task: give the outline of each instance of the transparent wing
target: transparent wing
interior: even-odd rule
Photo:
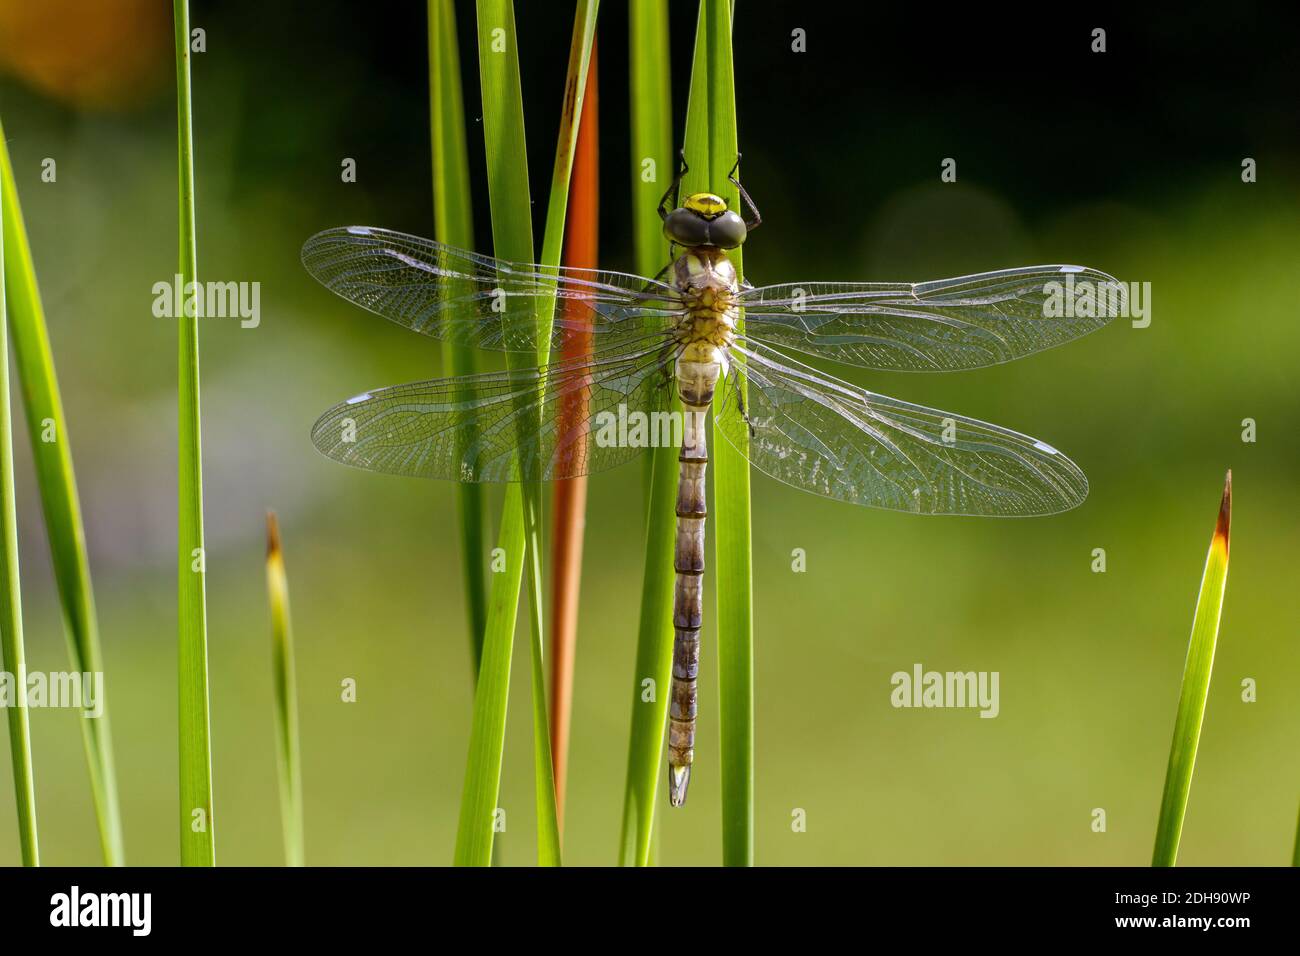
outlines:
[[[991,424],[885,397],[821,374],[760,346],[734,346],[746,363],[735,363],[748,382],[748,425],[741,417],[734,386],[730,382],[715,427],[740,449],[745,431],[753,426],[746,456],[757,469],[796,488],[852,503],[913,513],[1012,516],[1051,514],[1073,508],[1087,498],[1087,478],[1074,463],[1046,443]]]
[[[312,441],[323,454],[345,464],[382,473],[473,482],[558,479],[599,472],[638,456],[643,447],[624,440],[628,429],[619,430],[620,417],[657,410],[671,382],[672,349],[649,337],[635,348],[620,347],[576,361],[383,388],[357,396],[328,410],[313,426]]]
[[[1080,266],[1047,264],[920,283],[793,283],[745,289],[738,298],[745,311],[745,333],[750,340],[800,351],[849,364],[882,370],[937,371],[968,369],[1001,363],[1061,344],[1099,329],[1127,307],[1124,286],[1107,274]]]
[[[301,259],[309,272],[334,293],[400,325],[429,336],[494,350],[537,351],[536,310],[542,299],[558,298],[573,307],[556,309],[550,347],[558,349],[569,330],[594,333],[597,342],[627,338],[654,331],[667,331],[681,312],[679,296],[670,286],[652,279],[614,272],[510,263],[429,240],[379,228],[355,226],[325,230],[305,242]]]

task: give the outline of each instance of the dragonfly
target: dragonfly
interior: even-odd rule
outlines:
[[[1123,287],[1106,273],[1075,265],[1032,266],[923,282],[797,282],[757,287],[741,281],[727,251],[740,247],[763,220],[733,168],[728,177],[740,197],[739,212],[714,192],[680,196],[685,159],[658,207],[672,261],[656,276],[509,262],[383,228],[352,226],[322,231],[304,244],[302,262],[316,279],[343,298],[420,334],[490,350],[533,353],[534,360],[499,371],[379,388],[343,401],[320,416],[311,433],[315,446],[331,459],[374,472],[469,482],[549,481],[599,473],[626,463],[646,449],[645,431],[608,429],[611,422],[658,414],[680,399],[680,430],[661,429],[680,449],[676,516],[673,660],[667,743],[669,803],[684,805],[694,761],[705,545],[707,440],[706,417],[712,408],[714,432],[739,450],[754,468],[794,488],[852,504],[922,514],[1009,516],[1047,515],[1077,507],[1088,494],[1087,478],[1077,465],[1051,445],[1003,427],[878,394],[819,371],[796,355],[878,370],[938,372],[978,368],[1014,360],[1096,331],[1124,309]],[[545,358],[574,335],[590,345],[580,357]]]

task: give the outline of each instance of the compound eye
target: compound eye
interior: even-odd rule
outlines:
[[[709,223],[695,213],[683,208],[678,208],[669,213],[664,220],[663,233],[669,240],[684,246],[696,246],[705,244],[709,238]]]
[[[737,248],[746,240],[747,228],[742,218],[736,211],[728,210],[709,223],[709,237],[712,244],[725,249]]]

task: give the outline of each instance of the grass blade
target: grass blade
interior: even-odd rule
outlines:
[[[498,545],[505,550],[507,570],[496,576],[492,585],[457,842],[456,863],[468,865],[489,865],[503,745],[511,646],[526,552],[528,556],[534,738],[539,864],[558,866],[560,855],[543,661],[540,547],[540,490],[535,482],[508,488]],[[522,99],[513,8],[507,0],[477,0],[477,17],[480,75],[494,253],[498,258],[529,263],[534,258]],[[581,0],[578,5],[540,263],[556,267],[560,257],[569,179],[598,5],[592,0]],[[536,319],[544,333],[538,340],[548,342],[554,307],[554,298],[539,301]],[[508,354],[508,360],[519,368],[548,359],[545,345],[536,357]]]
[[[174,0],[175,44],[177,69],[180,236],[179,272],[187,294],[185,314],[177,317],[179,331],[178,428],[179,519],[178,524],[178,646],[181,864],[215,866],[207,659],[206,611],[199,392],[198,323],[193,300],[187,295],[197,281],[188,1]]]
[[[632,689],[632,721],[622,825],[620,865],[650,866],[658,788],[663,764],[673,647],[672,607],[674,582],[673,553],[675,538],[675,508],[677,488],[678,450],[670,445],[648,450],[654,459],[651,475],[636,664]],[[654,688],[653,697],[646,694],[647,686]]]
[[[584,475],[555,483],[553,509],[555,529],[552,545],[551,661],[551,746],[554,765],[557,817],[562,835],[563,829],[568,758],[587,491],[587,479]],[[598,268],[599,182],[598,75],[596,45],[593,41],[573,163],[563,262],[571,268],[594,269]],[[571,332],[566,338],[562,352],[563,361],[580,361],[592,352],[589,311],[576,300],[565,300]],[[565,397],[560,427],[562,433],[580,427],[589,414],[587,399],[576,393]],[[586,323],[584,332],[576,331]]]
[[[15,363],[20,384],[50,552],[62,610],[72,671],[79,673],[103,673],[103,664],[78,494],[72,464],[68,432],[32,258],[3,129],[0,124],[0,189],[4,191],[3,230],[7,253],[2,277],[8,293]],[[107,866],[123,866],[125,859],[106,694],[101,691],[102,712],[99,718],[80,720],[103,858]]]
[[[668,261],[669,247],[657,210],[660,199],[676,168],[672,136],[673,129],[670,66],[669,18],[667,0],[631,0],[629,20],[632,211],[637,272],[649,276],[656,275]]]
[[[8,323],[4,283],[0,281],[0,662],[13,677],[17,690],[17,699],[6,706],[22,862],[24,866],[39,866],[39,851],[29,723],[24,691],[27,685],[22,620],[13,465],[12,424],[8,367]],[[0,216],[8,202],[8,184],[0,181]],[[5,251],[3,237],[0,231],[0,277],[4,274]]]
[[[1152,866],[1173,866],[1176,861],[1211,677],[1228,571],[1231,515],[1231,471],[1226,478],[1217,521],[1204,568],[1184,670],[1152,861]]]
[[[516,621],[524,545],[522,486],[513,482],[507,489],[498,543],[505,556],[505,568],[492,576],[482,661],[475,693],[468,758],[453,861],[456,866],[490,866],[497,820],[497,806],[505,732],[508,693],[511,665],[511,644]]]
[[[536,557],[540,551],[540,534],[538,530],[538,499],[525,486],[524,495],[528,498],[526,512],[530,580],[531,630],[530,653],[534,743],[534,761],[538,856],[539,866],[561,866],[562,856],[553,758],[551,752],[541,618],[541,576],[540,559]]]
[[[717,616],[721,762],[723,861],[725,865],[753,865],[753,696],[752,587],[749,465],[743,453],[726,441],[713,441],[715,562],[717,570]],[[731,39],[731,6],[729,0],[701,0],[688,105],[685,148],[690,171],[683,184],[683,194],[708,190],[722,196],[731,208],[739,208],[738,190],[727,178],[738,154]],[[743,277],[741,249],[729,254]],[[729,385],[718,383],[719,394]]]
[[[268,593],[272,619],[273,655],[273,678],[275,694],[275,715],[282,821],[287,866],[304,866],[304,843],[299,732],[294,650],[287,580],[276,513],[267,511],[267,551],[266,566]]]
[[[524,560],[524,498],[522,485],[512,483],[507,490],[497,542],[505,557],[505,566],[492,580],[474,708],[454,862],[462,866],[491,864],[504,739],[512,648]],[[528,261],[533,257],[523,120],[513,10],[509,3],[501,0],[478,0],[476,6],[483,121],[495,254],[501,258]]]
[[[674,579],[673,562],[678,449],[668,446],[647,451],[647,518],[642,591],[635,673],[631,688],[632,714],[620,848],[620,865],[650,865],[658,787],[663,759],[673,643],[672,610]],[[669,250],[656,209],[663,191],[674,173],[669,58],[668,10],[666,0],[632,0],[629,21],[633,215],[637,271],[644,276],[656,275],[668,260]],[[648,700],[643,698],[646,679],[653,681],[654,695]]]
[[[428,9],[433,194],[436,240],[468,251],[474,248],[472,210],[456,23],[453,0],[429,0]],[[484,523],[485,507],[483,486],[475,483],[457,483],[463,580],[469,617],[471,659],[476,679],[480,664],[487,613],[486,553]],[[473,374],[479,370],[474,349],[449,335],[444,338],[442,347],[445,375],[458,377]],[[449,288],[448,295],[458,294]]]

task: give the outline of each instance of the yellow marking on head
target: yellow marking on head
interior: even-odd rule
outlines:
[[[683,207],[697,213],[708,219],[715,218],[727,210],[727,205],[724,199],[716,194],[708,193],[696,193],[687,197]]]

